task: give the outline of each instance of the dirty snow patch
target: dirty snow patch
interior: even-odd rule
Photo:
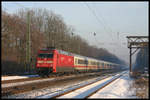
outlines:
[[[38,77],[40,75],[27,75],[23,76],[7,76],[1,77],[1,81],[8,80],[23,79],[26,78],[34,77]]]
[[[129,73],[126,73],[126,74],[122,76],[118,79],[113,82],[109,85],[105,87],[93,95],[88,98],[136,98],[138,97],[134,96],[135,91],[134,90],[130,90],[129,88],[132,83],[132,81],[129,76]]]

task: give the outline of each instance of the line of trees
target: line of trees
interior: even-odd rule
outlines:
[[[22,9],[17,12],[18,13],[12,14],[8,14],[7,12],[3,11],[2,12],[2,26],[1,24],[2,34],[1,38],[2,44],[2,74],[21,73],[27,72],[29,70],[28,69],[25,63],[26,59],[26,55],[27,45],[26,47],[27,40],[26,35],[27,37],[28,29],[28,13],[30,16],[30,23],[31,45],[31,56],[32,60],[31,64],[29,68],[32,73],[36,72],[35,71],[35,61],[37,53],[38,50],[42,48],[54,46],[58,49],[64,50],[70,52],[78,54],[85,56],[92,57],[99,59],[110,61],[116,63],[125,64],[124,62],[119,59],[114,55],[110,53],[105,49],[101,48],[98,48],[94,46],[90,46],[87,41],[82,38],[78,35],[76,35],[74,31],[75,31],[74,28],[66,24],[61,16],[61,15],[56,14],[52,11],[50,11],[46,9],[40,9],[34,8],[36,9]]]

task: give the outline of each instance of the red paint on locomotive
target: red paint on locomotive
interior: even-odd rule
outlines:
[[[53,72],[57,72],[57,69],[58,67],[63,70],[62,68],[65,67],[69,67],[67,68],[72,67],[74,67],[74,57],[72,56],[67,55],[59,53],[59,51],[55,49],[51,50],[39,50],[37,59],[36,66],[38,68],[48,68],[52,67],[53,68]],[[51,57],[47,56],[51,54],[52,55]],[[47,63],[47,62],[51,62],[52,63]],[[43,55],[43,59],[42,57]]]
[[[57,62],[57,66],[60,67],[74,67],[74,57],[72,56],[70,56],[58,53],[57,57],[58,55]]]

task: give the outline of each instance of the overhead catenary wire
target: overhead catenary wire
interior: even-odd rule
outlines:
[[[99,23],[101,26],[101,22],[102,23],[104,23],[100,20],[99,19],[96,14],[88,4],[86,3],[83,4],[87,4],[85,5],[89,8],[87,9],[91,9],[90,10],[95,17],[96,19]],[[95,34],[94,36],[95,40],[98,44],[102,45],[103,44],[99,43],[95,36],[97,35]],[[105,31],[109,33],[105,27],[105,25],[103,24],[104,28]],[[110,36],[113,42],[113,40],[112,35],[110,34],[112,36]],[[115,51],[115,50],[114,49],[114,51]]]
[[[87,9],[91,9],[90,10],[95,17],[101,26],[101,22],[102,23],[104,22],[100,21],[96,14],[88,4],[86,3],[83,4],[87,4],[85,5],[89,8]],[[97,43],[97,44],[102,45],[102,43],[99,43],[95,36],[96,36],[96,33],[93,34],[95,34],[94,37],[94,38]],[[105,25],[103,25],[106,32],[107,32],[107,28],[106,30]],[[113,42],[112,36],[110,33],[111,37],[111,38]],[[108,31],[108,33],[109,33],[109,32]],[[115,53],[115,50],[114,51]]]
[[[112,31],[113,34],[112,28],[108,25],[108,22],[107,24],[101,13],[100,12],[99,13],[97,9],[94,10],[97,10],[98,13],[102,19],[104,23],[108,28],[110,31],[110,35]],[[117,42],[113,44],[116,46],[121,47],[126,48],[124,47],[119,43],[121,42],[115,41]],[[119,41],[119,34],[121,33],[117,32],[117,38]],[[95,8],[97,7],[95,6],[94,6]],[[115,40],[116,40],[116,39],[115,38]]]
[[[113,32],[111,28],[108,24],[108,22],[107,24],[101,13],[99,12],[97,11],[95,11],[99,13],[98,14],[100,15],[100,17],[104,23],[103,24],[108,27],[106,28],[108,29],[112,32]],[[98,8],[94,9],[97,10],[97,9]],[[94,7],[96,7],[95,5]]]
[[[97,16],[93,9],[86,3],[84,3],[92,13],[93,14],[100,25],[103,24],[104,28],[105,31],[109,33],[106,28],[102,21],[98,18],[100,17],[97,17]],[[112,36],[110,36],[113,42],[112,35],[113,34],[109,34]]]
[[[105,22],[103,17],[102,16],[101,14],[100,17],[101,17],[103,21],[99,20],[99,17],[97,17],[96,13],[95,13],[93,9],[92,11],[92,8],[86,3],[83,4],[87,4],[85,5],[89,8],[87,9],[91,9],[90,10],[95,17],[97,21],[101,24],[102,23],[106,32],[108,32],[112,41],[114,42],[115,40],[111,37],[113,37],[111,33],[112,32],[113,32],[111,28],[109,28],[111,27],[107,25],[109,24],[106,25],[106,22]],[[117,40],[116,43],[111,43],[111,45],[114,44],[114,46],[119,46],[120,47],[121,46],[122,48],[122,45],[118,44]],[[107,26],[109,27],[107,28],[110,30],[110,34],[106,28],[106,26]],[[98,42],[96,39],[96,38],[94,39]],[[104,20],[105,24],[103,22]],[[95,35],[94,34],[94,36],[95,36]],[[124,47],[123,46],[123,48],[124,48]]]
[[[112,36],[113,37],[112,34],[108,32],[108,31],[105,26],[108,26],[108,24],[106,25],[106,22],[104,21],[104,18],[102,17],[102,15],[99,16],[102,18],[102,21],[99,20],[99,17],[97,17],[96,13],[92,9],[87,3],[83,3],[86,4],[87,7],[88,7],[88,8],[92,13],[95,17],[99,24],[103,24],[105,31],[108,32],[110,35],[109,37],[111,38],[112,41],[112,43],[109,43],[109,45],[111,45],[111,46],[119,47],[119,48],[122,47],[122,48],[128,48],[121,45],[120,42],[117,41],[115,40],[113,40]],[[96,35],[94,35],[94,39],[95,39],[95,41],[98,42],[96,44],[98,44],[98,45],[103,45],[104,43],[99,43],[99,41],[96,39]],[[110,27],[108,27],[109,31],[113,33],[112,29]],[[116,48],[113,49],[113,52],[115,53],[116,52]],[[119,38],[119,34],[118,34],[118,38]],[[116,41],[115,43],[113,43],[114,41]],[[102,21],[104,21],[104,23]],[[104,24],[105,23],[105,24]],[[119,40],[119,39],[118,39]]]

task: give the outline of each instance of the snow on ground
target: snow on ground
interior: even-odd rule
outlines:
[[[26,84],[37,83],[47,81],[55,80],[55,78],[50,78],[46,79],[36,80],[31,81],[27,81],[14,83],[1,84],[2,89],[3,88],[17,86]]]
[[[80,89],[78,89],[72,92],[62,96],[58,97],[59,98],[71,98],[76,99],[77,98],[81,98],[81,99],[85,97],[96,89],[97,89],[97,87],[98,85],[103,83],[113,78],[111,77],[107,77],[109,78],[104,79],[93,84],[87,86]]]
[[[139,98],[135,96],[134,96],[135,91],[130,89],[129,88],[131,83],[132,85],[132,79],[130,79],[129,74],[129,72],[126,73],[126,74],[122,76],[118,79],[113,82],[108,86],[105,87],[99,91],[95,94],[90,97],[91,98]],[[68,89],[72,87],[74,87],[74,85],[79,85],[81,84],[90,82],[97,79],[98,78],[93,78],[95,79],[90,79],[86,81],[85,80],[83,81],[78,81],[71,84],[70,83],[68,84],[63,85],[54,87],[53,88],[49,88],[47,87],[43,89],[35,90],[28,92],[19,94],[6,97],[7,98],[36,98],[41,96],[44,95],[51,93],[55,93],[53,92],[64,90],[68,88]]]
[[[120,74],[124,73],[126,72],[123,72],[114,76],[111,76],[102,80],[96,82],[87,86],[76,90],[72,92],[59,97],[57,98],[71,98],[75,99],[78,98],[82,98],[80,99],[84,98],[98,89],[102,87],[106,84],[110,82],[116,78],[120,76]]]
[[[1,77],[1,81],[8,80],[23,79],[26,78],[34,77],[38,77],[38,75],[26,75],[22,76],[7,76]]]
[[[132,83],[132,79],[130,79],[129,74],[129,72],[127,73],[119,78],[119,79],[116,80],[109,85],[105,87],[99,91],[95,94],[88,98],[139,98],[133,95],[135,95],[134,92],[135,94],[134,90],[132,90],[131,91],[130,86]]]
[[[11,98],[16,98],[14,99],[19,98],[38,98],[36,97],[44,95],[58,91],[65,90],[63,89],[68,89],[75,86],[88,83],[92,81],[97,80],[97,78],[92,78],[94,79],[89,79],[86,81],[78,81],[71,84],[67,84],[55,87],[51,88],[46,87],[46,88],[35,90],[28,92],[18,94],[14,95],[12,95],[5,97],[1,97],[4,98],[8,98],[6,99]]]

